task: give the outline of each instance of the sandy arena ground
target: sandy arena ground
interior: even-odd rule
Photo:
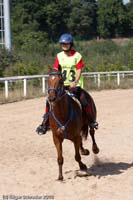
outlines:
[[[92,175],[85,177],[75,177],[75,171],[78,170],[78,165],[74,159],[74,149],[73,144],[66,139],[63,144],[64,166],[63,165],[64,177],[64,181],[62,182],[56,181],[58,174],[58,168],[56,160],[56,150],[53,143],[51,131],[42,136],[38,136],[35,131],[37,125],[41,122],[44,108],[44,98],[40,98],[2,105],[0,105],[0,200],[34,199],[39,200],[45,199],[66,200],[133,200],[133,90],[114,90],[95,92],[90,93],[93,97],[97,106],[98,114],[98,119],[100,126],[96,133],[96,140],[101,152],[97,155],[94,155],[91,150],[92,143],[89,135],[88,141],[84,141],[84,146],[90,149],[91,154],[88,156],[82,156],[82,160],[87,166]]]

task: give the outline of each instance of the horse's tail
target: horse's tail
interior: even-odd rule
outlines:
[[[84,124],[81,130],[81,134],[84,139],[86,140],[88,136],[88,125],[86,124]]]

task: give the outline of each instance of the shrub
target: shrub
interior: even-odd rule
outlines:
[[[0,77],[3,77],[5,73],[5,70],[8,70],[8,68],[15,64],[19,59],[19,57],[15,52],[6,50],[7,49],[0,49]]]

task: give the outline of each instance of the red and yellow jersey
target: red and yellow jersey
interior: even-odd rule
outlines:
[[[56,59],[54,64],[54,68],[57,69],[58,69],[59,64],[62,68],[62,70],[64,81],[64,85],[68,85],[72,82],[75,81],[76,75],[76,70],[81,69],[84,67],[84,63],[83,63],[81,54],[80,53],[75,51],[76,50],[72,50],[69,55],[65,54],[64,51],[61,52],[57,54]],[[78,86],[83,87],[83,78],[82,73],[79,81],[77,85]]]

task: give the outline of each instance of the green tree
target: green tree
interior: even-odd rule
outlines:
[[[133,35],[133,0],[129,0],[131,1],[125,5],[125,10],[126,14],[125,15],[125,19],[126,21],[124,26],[125,30],[125,36],[130,37],[132,37]]]
[[[49,37],[51,39],[54,41],[56,41],[59,36],[64,32],[66,32],[68,31],[67,24],[67,20],[69,16],[70,12],[70,8],[71,8],[70,4],[70,0],[65,0],[67,1],[61,0],[57,0],[55,1],[49,2],[43,9],[46,16],[46,26]]]
[[[29,32],[44,32],[45,37],[47,35],[50,41],[56,41],[62,33],[66,32],[70,32],[75,35],[79,35],[80,38],[93,38],[96,34],[96,13],[97,5],[96,0],[65,0],[67,1],[61,0],[52,1],[40,0],[29,0],[25,1],[21,0],[20,1],[12,0],[11,3],[11,17],[12,27],[13,43],[19,47],[23,46],[24,40],[26,33],[28,38]],[[43,42],[47,37],[42,41]]]
[[[11,18],[12,36],[13,44],[19,48],[23,47],[21,46],[26,46],[26,41],[28,41],[27,46],[33,46],[33,44],[36,44],[36,46],[39,46],[39,43],[45,43],[41,46],[45,46],[47,42],[47,34],[44,30],[39,27],[41,27],[41,23],[43,20],[43,27],[45,24],[45,20],[42,19],[44,18],[43,11],[43,2],[47,2],[43,0],[42,1],[38,0],[39,1],[35,0],[34,2],[30,0],[26,1],[22,1],[22,0],[18,2],[14,0],[12,0],[11,3]],[[31,39],[32,36],[32,41]]]
[[[69,18],[67,24],[69,31],[74,35],[78,35],[79,38],[85,38],[83,39],[93,38],[95,35],[96,37],[96,11],[97,5],[95,0],[86,0],[82,1],[78,0],[73,0],[75,1],[71,1],[71,10]]]
[[[109,38],[121,36],[124,36],[124,26],[123,26],[125,22],[125,17],[123,1],[121,0],[98,0],[98,9],[97,13],[98,17],[98,30],[99,36],[103,37],[104,38]]]

